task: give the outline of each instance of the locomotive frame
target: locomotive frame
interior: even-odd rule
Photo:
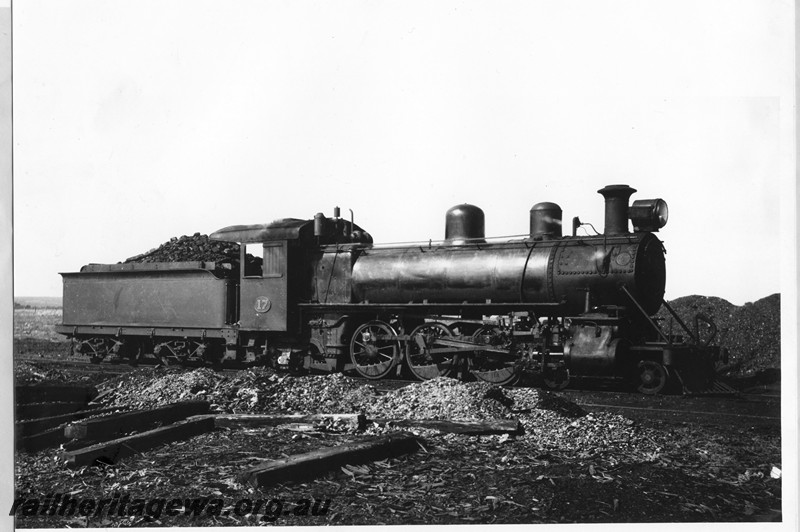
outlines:
[[[483,211],[473,205],[459,205],[447,211],[445,241],[381,245],[351,220],[341,218],[337,207],[331,219],[318,212],[313,220],[285,219],[268,224],[230,226],[211,234],[210,239],[240,243],[240,270],[235,272],[229,264],[189,262],[84,266],[78,273],[64,273],[64,319],[57,331],[73,339],[73,349],[97,362],[107,357],[136,361],[149,353],[165,363],[193,361],[216,364],[264,362],[294,371],[352,371],[373,380],[406,372],[421,380],[444,376],[476,379],[500,385],[512,384],[525,372],[537,373],[549,388],[564,388],[574,374],[624,378],[648,395],[676,387],[689,391],[707,390],[714,385],[714,364],[726,354],[712,342],[716,326],[707,318],[697,315],[693,332],[663,300],[665,277],[664,245],[654,234],[667,222],[667,207],[663,199],[628,201],[634,190],[626,185],[610,185],[598,191],[606,198],[604,233],[579,237],[580,219],[573,219],[572,236],[561,236],[561,207],[550,202],[538,203],[530,211],[530,234],[506,240],[485,239]],[[679,326],[679,334],[664,330],[652,317],[663,304]],[[261,244],[261,267],[246,269],[246,244]],[[700,323],[708,325],[709,334],[701,338]]]

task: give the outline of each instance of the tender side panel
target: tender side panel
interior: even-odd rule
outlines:
[[[185,271],[82,273],[63,273],[63,325],[90,325],[168,327],[219,328],[224,326],[232,315],[233,307],[229,295],[234,293],[230,286],[234,281],[217,278],[207,270]]]

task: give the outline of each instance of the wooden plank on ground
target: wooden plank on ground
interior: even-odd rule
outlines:
[[[97,408],[72,412],[65,414],[43,417],[15,423],[15,434],[19,437],[23,437],[39,433],[51,428],[56,427],[65,423],[96,415],[104,414],[117,411],[124,410],[124,407],[108,407],[104,408]]]
[[[356,464],[383,459],[413,452],[419,448],[418,437],[405,433],[398,433],[342,445],[320,449],[311,452],[270,461],[249,469],[238,475],[239,480],[254,486],[265,486],[290,480],[295,480],[312,477],[347,464]]]
[[[196,416],[200,417],[212,417],[217,427],[227,427],[231,428],[276,426],[293,423],[323,424],[327,422],[346,425],[356,430],[363,430],[366,426],[366,417],[362,414],[212,414],[207,416]]]
[[[116,388],[111,388],[100,393],[90,401],[90,404],[95,404],[99,402],[108,397],[116,392]]]
[[[80,411],[88,407],[86,402],[55,402],[35,403],[21,404],[16,406],[15,411],[17,420],[26,420],[44,417],[48,417]]]
[[[63,453],[69,467],[79,467],[85,465],[91,465],[97,462],[110,463],[115,463],[123,458],[169,442],[184,439],[214,430],[213,418],[186,420],[148,431]]]
[[[56,447],[69,440],[64,434],[64,430],[60,427],[55,427],[39,433],[19,438],[16,441],[16,447],[18,451],[33,452],[37,452],[44,449],[52,447]]]
[[[493,420],[471,421],[455,421],[420,419],[407,419],[397,420],[377,419],[373,422],[383,425],[388,425],[405,428],[414,427],[432,429],[447,433],[470,435],[513,434],[521,433],[521,425],[519,420]]]
[[[15,386],[15,400],[16,404],[21,404],[45,402],[80,402],[87,403],[99,394],[94,386],[55,384],[34,384],[32,385],[21,385]]]
[[[65,429],[65,433],[68,438],[102,441],[118,437],[125,433],[148,430],[160,423],[171,423],[192,416],[208,412],[210,406],[207,401],[186,401],[157,408],[124,413],[117,415],[84,421],[70,425]]]

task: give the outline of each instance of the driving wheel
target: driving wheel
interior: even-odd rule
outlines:
[[[420,380],[428,380],[438,377],[446,377],[452,372],[454,363],[454,355],[452,349],[444,348],[445,353],[437,353],[437,348],[440,352],[442,349],[435,346],[436,339],[453,335],[450,329],[442,323],[426,323],[417,327],[412,331],[406,350],[406,361],[409,369],[414,376]]]
[[[521,373],[519,357],[503,348],[503,342],[500,330],[492,327],[483,327],[474,333],[472,337],[473,342],[485,345],[485,350],[477,345],[470,362],[470,372],[477,380],[501,386],[514,384],[519,378]]]
[[[389,374],[399,361],[399,343],[390,337],[397,337],[391,326],[384,322],[376,320],[365,323],[358,327],[352,337],[350,348],[351,359],[358,374],[368,379],[380,379]]]

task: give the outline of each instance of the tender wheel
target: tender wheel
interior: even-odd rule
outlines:
[[[224,348],[224,344],[220,342],[209,342],[205,344],[203,356],[207,364],[209,364],[215,368],[222,368],[224,364],[223,365],[225,351]]]
[[[177,339],[170,340],[157,344],[153,350],[154,355],[161,365],[167,366],[173,363],[178,363],[182,365],[198,364],[203,365],[207,362],[213,363],[216,357],[221,358],[218,353],[215,355],[213,348],[208,354],[209,344],[194,340]]]
[[[454,336],[449,328],[441,323],[426,323],[417,327],[412,331],[406,350],[406,362],[412,374],[420,380],[427,380],[439,377],[446,377],[453,371],[454,361],[454,355],[452,351],[438,355],[434,345],[437,338]]]
[[[669,377],[666,368],[661,364],[654,361],[645,360],[640,362],[637,367],[638,384],[637,389],[640,393],[651,395],[657,394],[665,388]]]
[[[170,357],[173,357],[172,352],[169,347],[168,342],[163,342],[155,345],[153,349],[153,355],[157,361],[157,365],[165,366],[165,367],[170,365]]]
[[[122,351],[127,359],[130,366],[138,366],[140,360],[142,359],[145,348],[144,341],[139,340],[137,341],[129,340]]]
[[[543,375],[543,382],[548,389],[557,390],[562,390],[568,386],[570,378],[569,372],[567,368],[563,366],[559,366],[555,368],[545,368]]]
[[[364,324],[357,328],[352,337],[350,348],[351,359],[357,372],[362,376],[368,379],[380,379],[389,374],[396,366],[399,361],[400,348],[398,341],[386,339],[387,336],[396,336],[395,331],[385,322],[375,320]]]
[[[471,360],[470,369],[472,375],[478,380],[497,385],[511,385],[519,379],[521,372],[519,364],[519,358],[510,353],[486,351],[476,348]],[[503,349],[502,339],[499,335],[500,331],[493,328],[481,328],[471,337],[475,342]]]
[[[101,338],[92,338],[85,341],[81,346],[84,353],[85,353],[89,356],[91,363],[98,364],[109,354],[109,346],[105,339]]]

